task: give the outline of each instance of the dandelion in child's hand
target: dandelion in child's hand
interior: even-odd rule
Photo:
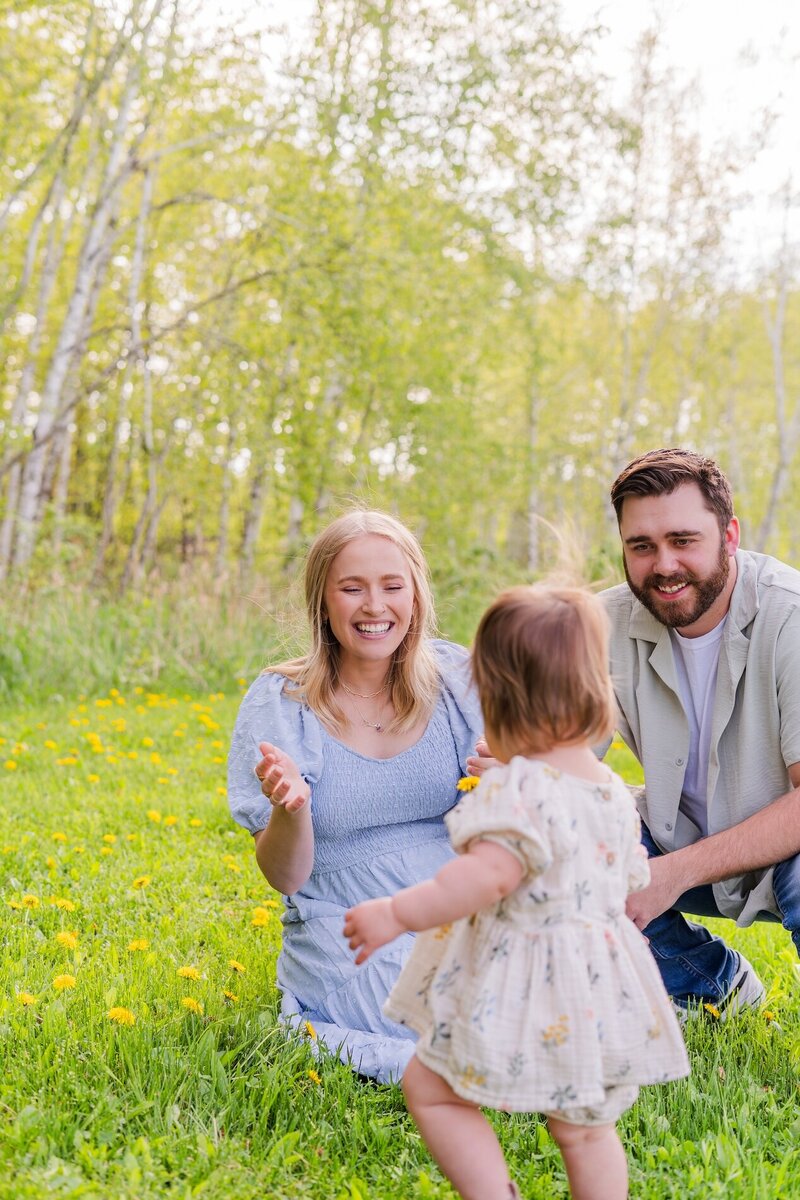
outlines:
[[[459,779],[457,786],[458,790],[464,792],[470,791],[477,787],[480,781],[478,777],[472,776],[466,776]]]
[[[182,998],[181,1003],[186,1009],[198,1015],[203,1015],[203,1008],[202,1004],[193,998],[188,996]]]
[[[124,1007],[113,1007],[107,1011],[107,1018],[115,1023],[122,1025],[131,1026],[135,1023],[136,1018],[132,1011]]]
[[[76,979],[73,975],[67,974],[61,974],[63,975],[56,976],[53,981],[53,987],[58,991],[68,990],[73,989],[76,985]]]
[[[180,977],[190,979],[197,982],[201,978],[200,973],[195,967],[187,966],[183,966],[177,970],[177,975]]]

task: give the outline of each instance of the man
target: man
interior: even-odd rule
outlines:
[[[771,557],[741,550],[729,483],[714,461],[682,449],[653,450],[628,464],[610,491],[619,524],[627,583],[603,593],[611,623],[611,668],[620,712],[619,731],[644,768],[645,786],[640,801],[644,842],[651,857],[652,882],[629,899],[628,913],[648,938],[666,987],[677,1007],[686,1011],[711,1002],[724,1013],[761,1003],[766,989],[747,960],[682,913],[731,917],[741,926],[761,918],[782,920],[800,953],[800,793],[800,719],[800,572]]]

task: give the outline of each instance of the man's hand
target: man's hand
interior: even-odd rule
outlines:
[[[355,961],[359,965],[367,960],[375,950],[391,941],[407,929],[394,914],[391,896],[363,902],[346,912],[343,933],[349,941],[350,949],[359,951]]]
[[[628,895],[626,906],[627,915],[642,932],[655,918],[670,909],[687,888],[680,869],[679,851],[649,859],[651,878],[650,883],[644,888]]]

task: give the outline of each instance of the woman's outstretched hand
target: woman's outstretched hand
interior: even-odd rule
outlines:
[[[492,756],[488,744],[482,736],[477,742],[475,749],[475,754],[466,758],[466,765],[470,775],[480,777],[487,770],[493,767],[500,765],[497,759]]]
[[[367,960],[374,951],[406,931],[405,927],[394,914],[391,896],[363,902],[346,912],[343,932],[352,950],[358,951],[355,962],[359,965]]]
[[[289,813],[298,812],[306,805],[310,797],[310,789],[308,784],[302,777],[297,766],[291,757],[270,743],[263,742],[258,745],[263,756],[255,768],[255,774],[260,783],[262,792],[274,807],[282,807]]]

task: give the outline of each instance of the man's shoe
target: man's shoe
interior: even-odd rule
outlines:
[[[708,1012],[719,1020],[724,1021],[746,1009],[757,1009],[763,1004],[766,997],[766,988],[750,962],[741,954],[737,953],[738,965],[726,995],[715,1002],[703,1004],[693,1004],[686,1007],[673,1000],[673,1006],[680,1023],[684,1024],[688,1018]]]

